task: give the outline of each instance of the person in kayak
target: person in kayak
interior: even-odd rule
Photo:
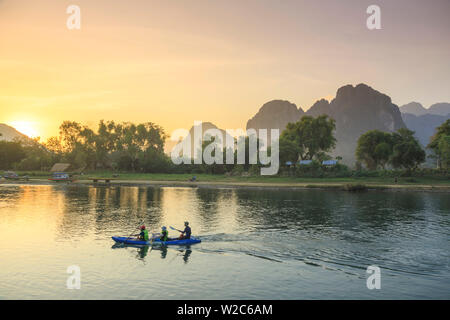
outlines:
[[[142,240],[147,241],[149,240],[149,236],[148,231],[147,231],[145,226],[144,225],[140,227],[141,231],[139,235],[139,239]]]
[[[190,239],[191,235],[191,228],[189,226],[189,222],[187,221],[185,221],[185,228],[183,232],[182,230],[182,233],[179,238],[180,240],[183,239]]]
[[[163,241],[167,241],[168,239],[168,232],[166,227],[164,225],[162,228],[160,240]]]

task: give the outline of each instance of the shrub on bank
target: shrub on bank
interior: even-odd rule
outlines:
[[[291,169],[296,177],[311,178],[340,178],[351,177],[352,171],[346,165],[342,164],[337,164],[333,166],[324,166],[319,162],[314,160],[308,165],[299,165]]]

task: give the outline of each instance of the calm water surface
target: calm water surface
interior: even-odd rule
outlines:
[[[450,299],[450,266],[450,193],[380,192],[354,193],[318,190],[287,191],[265,190],[125,187],[107,187],[0,185],[0,299],[307,299],[396,299],[427,298]],[[130,234],[142,219],[152,232],[164,225],[182,228],[184,220],[189,220],[194,234],[202,238],[202,243],[188,247],[135,247],[115,245],[110,236]],[[75,264],[81,268],[81,290],[66,289],[67,267]],[[368,265],[381,267],[381,290],[368,290],[366,286]],[[170,236],[178,236],[177,232],[171,231]]]

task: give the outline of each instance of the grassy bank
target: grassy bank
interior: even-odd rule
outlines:
[[[200,174],[195,174],[197,181],[193,182],[188,181],[195,175],[191,174],[163,174],[141,173],[115,173],[114,172],[90,172],[78,177],[78,183],[87,183],[92,182],[88,178],[116,178],[112,183],[143,184],[176,185],[220,185],[253,186],[262,187],[266,186],[281,187],[332,188],[341,188],[349,190],[361,189],[361,186],[366,186],[372,188],[422,188],[426,189],[431,188],[450,188],[450,181],[449,177],[434,176],[426,177],[398,177],[396,182],[395,178],[387,177],[362,177],[340,178],[305,178],[289,176],[235,176]],[[42,181],[46,180],[50,177],[50,173],[46,172],[18,172],[19,176],[26,174],[30,177],[30,181]]]
[[[373,184],[377,185],[382,184],[395,184],[395,178],[375,177],[345,178],[307,178],[293,177],[271,176],[248,176],[250,177],[240,176],[210,175],[205,174],[196,174],[197,182],[230,182],[269,183],[277,183],[295,184],[299,183],[306,184],[312,183],[331,184],[341,184],[356,183]],[[162,181],[187,181],[194,176],[191,174],[146,174],[124,173],[119,175],[117,179],[122,180],[139,180]],[[418,184],[439,185],[450,185],[450,179],[439,177],[405,177],[403,178],[397,178],[397,184],[414,185]],[[109,173],[95,173],[85,175],[91,177],[112,177],[113,175]]]

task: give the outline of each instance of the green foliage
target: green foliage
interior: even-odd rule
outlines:
[[[232,176],[259,176],[261,165],[249,164],[250,146],[250,137],[244,137],[246,164],[237,164],[237,151],[234,152],[234,164],[225,165],[226,153],[223,149],[224,164],[202,165],[189,164],[175,165],[163,151],[166,135],[162,128],[150,122],[140,124],[126,123],[119,123],[101,120],[96,131],[76,122],[66,121],[61,124],[59,136],[48,139],[46,143],[40,144],[38,140],[28,140],[10,142],[0,141],[0,169],[14,169],[32,171],[46,171],[56,162],[69,162],[76,170],[106,170],[159,173],[214,174],[219,175],[226,174]],[[425,154],[420,145],[414,137],[414,132],[406,129],[401,129],[392,134],[375,130],[367,132],[359,138],[356,152],[358,160],[357,170],[353,171],[343,164],[327,167],[321,165],[321,161],[331,159],[327,153],[334,147],[336,141],[332,133],[335,127],[334,120],[322,115],[316,118],[305,116],[299,122],[289,124],[280,137],[280,165],[291,160],[294,164],[300,159],[313,159],[310,165],[296,165],[289,168],[281,168],[280,175],[305,178],[381,178],[385,177],[390,178],[432,175],[449,179],[448,169],[450,164],[450,120],[438,128],[428,147],[432,149],[437,156],[442,169],[429,172],[418,167],[425,160]],[[203,143],[202,151],[216,141],[212,139]],[[396,170],[384,170],[389,164]],[[257,140],[257,151],[261,145],[261,141]],[[361,168],[363,162],[368,170]],[[212,148],[212,156],[217,150]],[[337,155],[336,160],[343,159]]]
[[[436,129],[436,133],[431,137],[430,142],[427,147],[432,150],[436,157],[438,162],[438,166],[441,168],[449,168],[450,162],[449,146],[450,126],[450,119],[449,119]]]
[[[0,169],[12,169],[13,165],[26,157],[25,151],[20,142],[15,141],[11,142],[5,141],[0,141]]]
[[[356,155],[358,161],[363,162],[369,170],[377,170],[380,166],[383,170],[389,164],[396,168],[416,169],[420,163],[425,162],[425,153],[416,138],[414,138],[414,132],[402,127],[397,132],[389,133],[376,130],[371,130],[360,136],[357,146]]]
[[[220,137],[214,136],[207,136],[203,141],[201,150],[203,158],[203,164],[197,166],[201,167],[201,173],[214,174],[222,174],[226,172],[226,166],[225,168],[226,158],[226,150],[227,149],[223,148],[224,142],[220,141]],[[210,163],[208,164],[205,160],[204,155],[206,154],[210,155],[213,160],[214,158],[214,163]]]
[[[394,168],[399,168],[403,167],[409,169],[416,169],[420,163],[424,163],[426,156],[425,151],[423,150],[418,141],[414,137],[414,132],[404,128],[402,128],[393,134],[393,153],[391,159],[391,163]]]
[[[115,127],[115,136],[117,140],[115,144],[115,148],[120,154],[121,164],[134,171],[139,167],[140,170],[144,169],[139,165],[139,158],[145,158],[145,153],[151,150],[155,151],[157,153],[163,153],[164,143],[166,136],[162,128],[150,122],[136,125],[132,123],[117,124]]]
[[[436,133],[430,138],[430,142],[427,148],[434,149],[438,149],[439,147],[438,145],[440,140],[442,136],[446,136],[450,135],[450,119],[447,119],[442,125],[436,128]]]
[[[97,132],[76,122],[64,121],[60,127],[60,136],[50,138],[45,145],[50,150],[62,161],[70,162],[75,168],[97,169],[99,168],[108,169],[153,172],[160,170],[169,170],[168,157],[164,155],[163,149],[166,136],[162,128],[150,122],[139,124],[127,123],[116,123],[113,121],[106,122],[102,120],[99,123]]]
[[[446,136],[442,136],[439,140],[438,148],[440,157],[440,163],[443,168],[450,168],[450,135],[444,135]]]
[[[53,164],[53,158],[52,153],[45,149],[43,145],[39,143],[38,139],[34,140],[25,139],[21,139],[20,142],[23,149],[26,155],[26,157],[17,164],[16,168],[20,170],[48,170]]]
[[[357,159],[365,164],[369,170],[376,170],[380,166],[384,167],[389,160],[390,155],[392,151],[392,136],[388,133],[377,130],[371,130],[360,136],[357,143],[356,154]]]
[[[172,164],[170,159],[167,155],[152,148],[148,148],[145,152],[141,152],[139,155],[139,163],[143,172],[152,173],[161,173],[166,172],[166,173],[171,171],[171,164]]]
[[[255,144],[255,140],[251,141],[249,136],[245,136],[247,137],[240,137],[237,143],[240,144],[242,143],[242,139],[244,139],[245,151],[245,163],[241,165],[244,167],[244,171],[248,171],[253,163],[249,163],[252,161],[253,162],[259,163],[260,159],[259,158],[259,152],[254,153],[250,153],[250,149],[251,143],[255,145],[256,147],[256,151],[261,150],[259,149],[263,148],[264,144],[260,139],[252,135],[252,139],[256,139],[256,143]],[[238,156],[237,151],[236,149],[234,156],[234,163],[237,164],[238,162]],[[270,153],[270,148],[269,151]]]
[[[318,178],[333,178],[350,177],[352,174],[351,170],[344,164],[338,164],[334,166],[328,167],[323,166],[320,161],[314,160],[310,164],[306,165],[298,165],[294,168],[295,176],[299,177]]]
[[[234,176],[240,176],[245,172],[245,168],[244,165],[235,165],[232,171],[231,170],[231,175]]]
[[[282,136],[279,140],[279,147],[280,165],[284,166],[286,162],[291,161],[292,163],[296,163],[299,157],[299,148],[295,142],[287,138]]]
[[[251,165],[249,171],[248,171],[250,175],[254,176],[258,176],[260,175],[260,171],[261,169],[259,165],[253,164],[255,165]]]
[[[335,120],[330,118],[326,115],[321,115],[316,118],[309,116],[303,116],[300,121],[293,123],[289,123],[286,128],[282,133],[280,137],[280,158],[284,160],[296,162],[299,158],[303,160],[311,160],[316,158],[331,150],[335,147],[336,141],[333,133],[335,129]]]

